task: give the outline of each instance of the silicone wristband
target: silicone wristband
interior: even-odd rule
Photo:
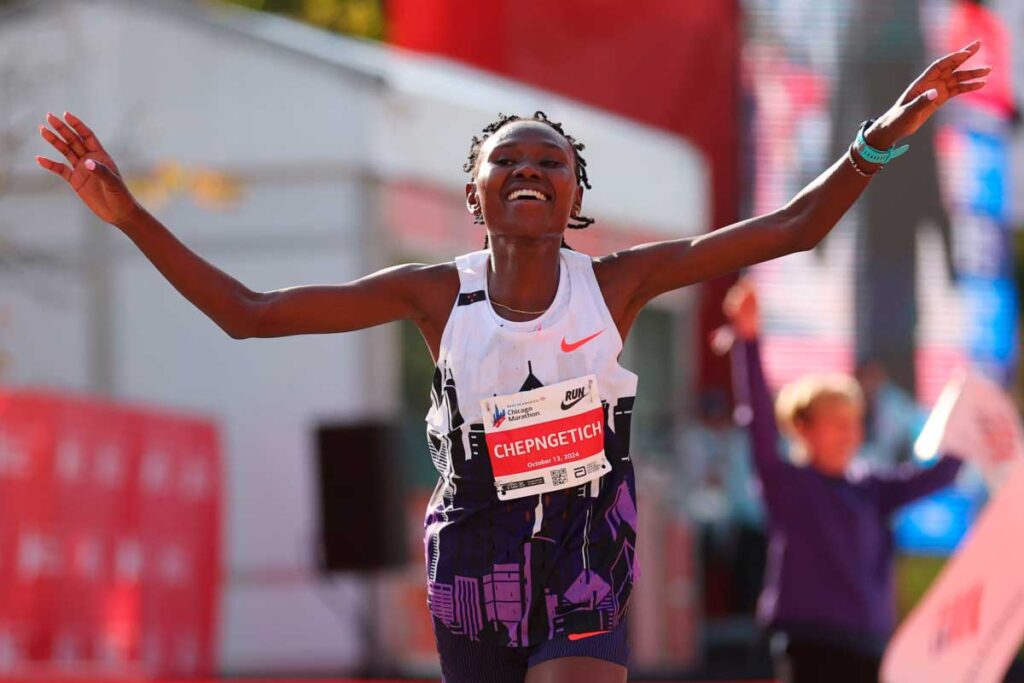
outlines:
[[[858,131],[854,146],[858,154],[866,161],[877,164],[883,165],[905,153],[909,149],[909,145],[905,144],[897,148],[894,146],[886,150],[880,150],[875,148],[868,144],[864,134],[866,130],[874,121],[874,119],[870,119],[863,123]]]

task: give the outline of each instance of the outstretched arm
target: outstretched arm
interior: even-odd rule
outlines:
[[[37,156],[38,164],[63,178],[99,218],[120,228],[178,291],[233,338],[266,337],[351,331],[405,318],[422,322],[432,299],[450,301],[455,297],[430,297],[447,283],[457,283],[448,265],[430,266],[412,264],[389,268],[344,285],[305,286],[257,293],[195,254],[135,200],[122,179],[119,169],[91,129],[73,114],[65,113],[66,122],[50,113],[46,119],[55,131],[40,125],[41,136],[66,158],[67,164]]]
[[[772,398],[762,369],[758,337],[760,320],[755,293],[749,281],[742,280],[729,290],[723,305],[724,312],[732,327],[731,367],[738,421],[744,423],[750,435],[751,453],[761,486],[763,500],[773,515],[779,515],[785,505],[787,481],[791,476],[793,466],[781,458],[778,451],[779,435],[776,423]]]
[[[277,337],[308,334],[347,332],[362,329],[397,320],[417,320],[422,317],[421,296],[436,284],[441,266],[409,264],[388,268],[346,284],[299,286],[264,292],[255,292],[194,253],[155,218],[142,209],[117,225],[177,290],[234,339]]]
[[[845,154],[783,207],[774,212],[743,221],[701,236],[641,245],[603,259],[613,270],[616,282],[624,279],[633,290],[631,298],[634,305],[642,305],[658,294],[735,271],[743,267],[814,247],[828,234],[868,185],[870,178],[858,172]],[[956,70],[981,46],[976,42],[934,62],[866,132],[867,143],[876,148],[887,149],[913,133],[946,102],[958,95],[980,89],[985,82],[977,80],[988,74],[989,68]],[[857,167],[864,173],[873,174],[880,168],[855,154]]]
[[[946,454],[931,467],[922,467],[908,462],[890,470],[872,475],[878,484],[882,508],[889,512],[920,498],[927,496],[952,484],[960,470],[962,462],[959,458]]]

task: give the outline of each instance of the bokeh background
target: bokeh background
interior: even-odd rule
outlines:
[[[585,202],[598,224],[567,237],[573,248],[598,255],[645,241],[695,235],[780,206],[843,152],[863,119],[880,114],[932,59],[980,37],[986,44],[975,62],[995,66],[987,89],[948,106],[911,141],[911,153],[891,164],[822,246],[750,269],[763,304],[765,365],[774,387],[810,369],[856,372],[868,395],[866,459],[901,463],[952,368],[973,363],[1020,399],[1019,353],[1024,214],[1024,138],[1019,127],[1024,0],[876,0],[0,0],[0,678],[96,677],[437,676],[424,584],[421,516],[437,478],[423,441],[432,362],[414,326],[400,323],[346,335],[233,341],[174,291],[121,233],[95,219],[64,184],[32,161],[52,151],[36,133],[47,112],[72,111],[94,127],[143,204],[197,252],[254,289],[342,282],[402,261],[438,262],[480,247],[484,235],[463,207],[464,163],[472,136],[500,113],[545,111],[585,144],[593,186]],[[632,437],[641,506],[640,579],[631,612],[634,676],[672,680],[769,679],[768,649],[752,615],[764,566],[764,525],[744,432],[734,425],[729,366],[707,348],[731,277],[660,297],[638,319],[621,360],[641,376]],[[894,522],[900,612],[912,608],[985,503],[985,486],[968,470],[953,487],[904,510]]]

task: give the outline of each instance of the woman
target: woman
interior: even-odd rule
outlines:
[[[587,178],[581,145],[540,113],[530,118],[502,117],[472,141],[465,206],[486,229],[487,248],[444,263],[399,265],[346,284],[254,292],[190,251],[134,200],[95,134],[75,115],[50,116],[40,133],[68,160],[66,164],[37,156],[40,165],[65,179],[95,215],[122,230],[181,293],[235,339],[352,331],[400,319],[416,323],[436,364],[427,440],[440,477],[426,520],[428,591],[445,681],[625,681],[628,652],[624,617],[632,584],[635,534],[635,484],[628,454],[629,422],[637,378],[617,364],[618,354],[640,309],[659,294],[815,245],[829,232],[881,167],[865,143],[843,157],[781,209],[703,236],[648,244],[596,259],[562,248],[565,229],[591,223],[580,215]],[[948,99],[982,87],[987,69],[957,70],[979,47],[973,44],[936,62],[887,111],[860,131],[872,147],[886,150],[913,133]]]
[[[784,387],[777,398],[774,411],[762,371],[758,344],[759,318],[753,287],[743,280],[730,290],[723,305],[738,342],[732,347],[737,394],[746,398],[753,457],[767,513],[769,546],[764,586],[758,606],[760,620],[769,628],[777,678],[784,683],[877,681],[881,657],[894,624],[893,551],[890,518],[898,508],[951,484],[960,469],[960,460],[945,456],[927,470],[910,465],[872,472],[854,458],[863,443],[863,396],[854,378],[838,374],[806,376]],[[792,453],[802,465],[779,458],[776,419],[793,444]]]

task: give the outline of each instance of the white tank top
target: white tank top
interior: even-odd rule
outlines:
[[[456,257],[461,289],[442,335],[431,395],[432,405],[426,417],[428,444],[439,478],[425,521],[429,606],[434,617],[453,633],[496,644],[523,646],[573,633],[590,633],[614,628],[624,612],[635,571],[635,486],[628,442],[637,377],[617,362],[623,344],[596,280],[591,257],[565,248],[560,251],[560,273],[557,293],[546,313],[528,322],[509,321],[498,315],[488,299],[487,280],[490,252],[483,250]],[[482,401],[588,376],[595,375],[604,415],[604,451],[612,471],[586,484],[511,500],[498,500],[485,434]]]
[[[480,403],[482,399],[521,391],[531,376],[543,386],[590,374],[597,375],[602,399],[612,405],[622,396],[635,396],[638,376],[619,365],[618,360],[623,345],[618,331],[605,303],[594,273],[591,256],[563,248],[558,289],[552,305],[539,318],[525,322],[509,321],[498,315],[488,301],[487,276],[490,252],[485,249],[455,258],[460,280],[460,295],[443,332],[438,357],[438,366],[449,370],[456,377],[459,403],[463,420],[470,423],[482,422]],[[426,418],[429,428],[442,433],[451,431],[450,414],[441,406],[433,404]],[[532,379],[529,389],[538,385]]]

